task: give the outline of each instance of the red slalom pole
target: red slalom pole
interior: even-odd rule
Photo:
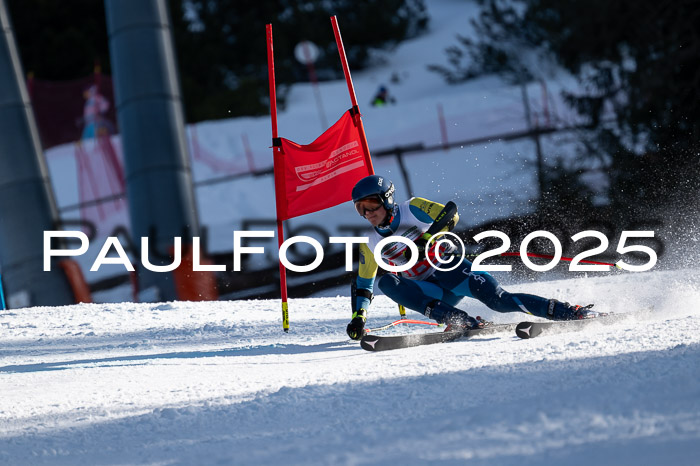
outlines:
[[[353,119],[358,129],[365,157],[365,162],[370,174],[375,174],[366,137],[356,96],[345,53],[341,35],[338,26],[337,18],[335,15],[330,17],[336,42],[338,49],[344,74],[352,103]]]
[[[282,217],[286,216],[286,210],[283,203],[280,199],[280,193],[285,193],[283,166],[281,147],[275,144],[278,137],[276,97],[274,66],[273,48],[272,25],[267,23],[266,28],[270,104],[273,145],[274,170],[275,184],[278,248],[280,248],[284,240],[283,221]],[[289,331],[288,299],[286,277],[286,269],[280,260],[279,264],[281,297],[282,305],[282,320],[284,333]]]

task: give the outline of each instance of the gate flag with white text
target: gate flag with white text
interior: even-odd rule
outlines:
[[[356,182],[371,173],[365,162],[365,156],[359,131],[353,120],[351,110],[347,110],[336,123],[309,145],[300,145],[287,139],[281,138],[281,154],[275,157],[276,188],[277,194],[277,210],[279,218],[283,220],[322,210],[342,203],[351,199],[351,191]]]
[[[360,179],[374,172],[368,145],[336,17],[332,16],[331,21],[352,106],[336,123],[309,145],[300,145],[289,140],[278,137],[277,114],[272,31],[272,24],[266,24],[269,87],[270,91],[270,109],[272,132],[277,220],[278,243],[280,250],[284,242],[283,221],[295,217],[329,208],[350,200],[353,186]],[[285,333],[289,330],[289,318],[287,301],[286,268],[280,259],[280,286],[282,302],[282,322]]]

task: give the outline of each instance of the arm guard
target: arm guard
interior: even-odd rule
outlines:
[[[373,299],[373,293],[369,290],[357,288],[356,277],[354,277],[352,281],[351,288],[351,308],[354,316],[357,311],[361,308],[368,309],[369,305]]]
[[[454,202],[450,201],[445,205],[422,198],[417,197],[410,200],[410,210],[417,218],[425,223],[431,223],[430,227],[426,232],[430,237],[441,231],[452,231],[456,225],[459,219],[459,215],[457,211],[457,207]]]
[[[373,255],[366,244],[361,244],[359,248],[359,266],[357,276],[353,279],[351,291],[352,299],[352,307],[353,313],[360,309],[368,310],[373,296],[372,291],[378,267]]]

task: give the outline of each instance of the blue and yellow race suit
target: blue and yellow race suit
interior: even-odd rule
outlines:
[[[464,258],[460,265],[449,271],[437,270],[425,259],[419,261],[410,269],[397,275],[388,273],[380,277],[377,283],[380,290],[394,301],[440,322],[450,310],[456,310],[455,306],[464,296],[477,299],[493,310],[499,312],[522,312],[543,317],[553,317],[561,311],[555,308],[555,301],[541,297],[522,293],[509,293],[487,272],[471,270],[472,263]],[[373,253],[375,247],[381,239],[392,236],[403,236],[414,241],[423,235],[433,222],[444,206],[422,198],[416,197],[395,206],[391,213],[393,217],[387,227],[374,227],[369,236],[369,243],[360,245],[359,258],[359,268],[355,286],[360,291],[353,296],[355,310],[363,309],[368,310],[378,268]],[[393,265],[403,265],[409,260],[403,255],[407,246],[400,242],[393,242],[382,248],[381,257],[387,263]],[[459,218],[456,214],[449,227],[456,225]],[[441,303],[436,311],[435,302]]]

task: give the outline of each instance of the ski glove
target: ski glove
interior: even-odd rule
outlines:
[[[364,328],[366,320],[366,315],[367,311],[365,309],[361,309],[353,314],[351,322],[348,325],[346,330],[349,337],[354,340],[360,340],[364,334]]]
[[[424,234],[415,240],[414,242],[418,250],[418,261],[420,262],[426,258],[426,247],[429,241],[432,236],[428,233],[424,233]],[[408,260],[412,259],[411,258],[411,251],[407,246],[403,253],[404,257]]]

